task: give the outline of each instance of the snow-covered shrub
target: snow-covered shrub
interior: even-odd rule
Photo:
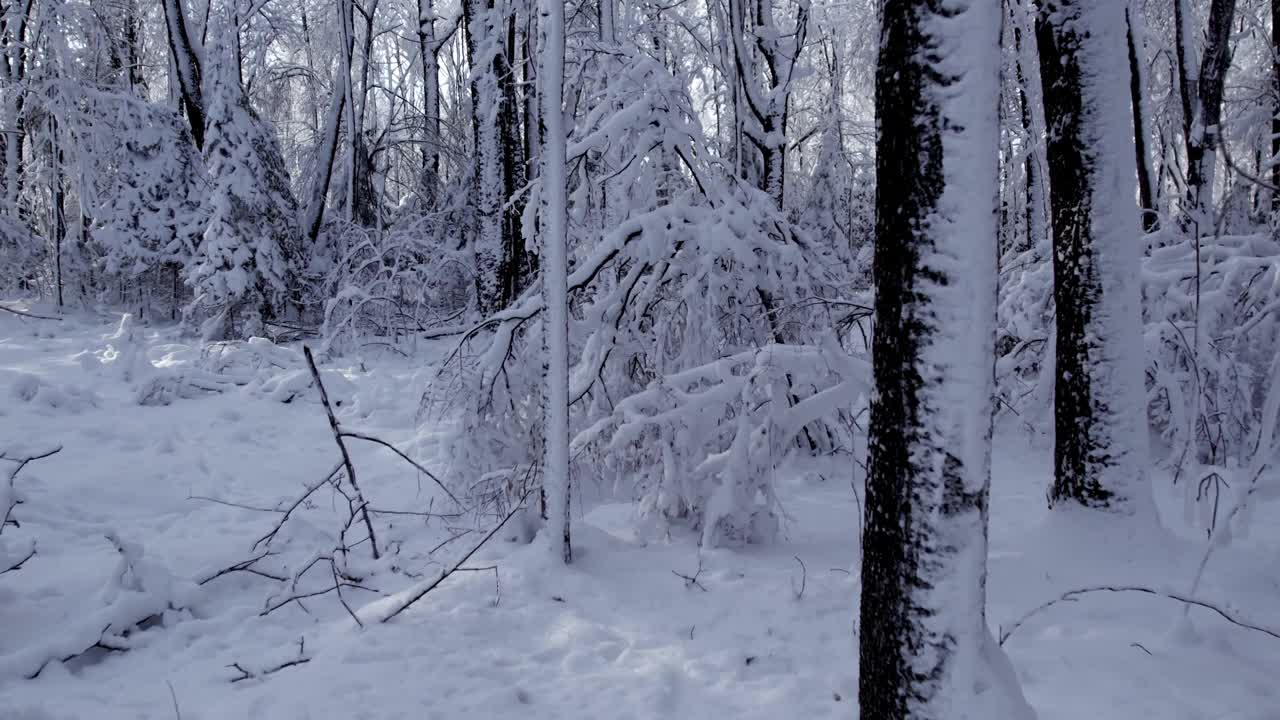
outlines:
[[[395,344],[404,336],[412,337],[442,324],[456,323],[475,299],[475,282],[469,258],[439,236],[446,231],[438,215],[409,215],[384,232],[346,223],[331,223],[326,229],[324,246],[334,248],[335,259],[325,267],[314,268],[323,274],[324,319],[321,331],[326,352],[343,352],[364,341]]]
[[[1280,308],[1280,244],[1272,234],[1259,234],[1200,238],[1158,237],[1145,268],[1147,374],[1152,423],[1169,448],[1169,460],[1179,477],[1189,479],[1187,491],[1198,499],[1213,502],[1221,489],[1200,482],[1216,470],[1251,466],[1256,451],[1272,448],[1272,439],[1258,436],[1264,424],[1263,407],[1269,388],[1269,364],[1280,349],[1280,325],[1275,314]]]

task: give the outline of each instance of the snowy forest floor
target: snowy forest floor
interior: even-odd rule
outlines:
[[[271,529],[277,514],[223,505],[194,495],[270,509],[330,471],[339,456],[323,411],[313,399],[291,402],[252,386],[152,407],[139,406],[110,346],[120,316],[80,316],[53,323],[0,313],[0,449],[13,454],[62,446],[62,452],[26,466],[14,483],[23,500],[1,538],[11,555],[35,539],[38,553],[19,570],[0,576],[0,717],[9,720],[153,718],[295,720],[333,718],[850,718],[856,716],[859,501],[850,488],[849,458],[779,467],[776,484],[789,517],[777,545],[702,552],[701,563],[693,536],[641,543],[630,504],[603,504],[575,514],[577,563],[557,568],[542,548],[494,538],[468,564],[498,571],[458,573],[392,623],[359,628],[331,593],[258,616],[277,583],[239,572],[197,587],[190,581],[249,557],[255,540]],[[1055,605],[1027,620],[1005,644],[1029,700],[1044,720],[1095,718],[1265,720],[1280,717],[1280,640],[1234,626],[1209,612],[1148,595],[1102,593]],[[1044,501],[1051,460],[1044,442],[1010,427],[997,436],[991,519],[989,618],[993,631],[1072,588],[1111,583],[1186,591],[1204,549],[1203,536],[1184,528],[1181,493],[1163,473],[1154,478],[1167,530],[1151,532],[1084,516],[1048,516]],[[340,417],[346,425],[380,435],[432,467],[439,440],[413,421],[429,351],[419,362],[389,354],[333,366],[351,381]],[[1280,514],[1273,505],[1257,508],[1252,535],[1215,555],[1198,595],[1268,628],[1280,627]],[[383,543],[399,545],[398,573],[384,570],[373,578],[382,594],[402,591],[470,548],[475,532],[428,556],[426,551],[451,535],[444,521],[386,515]],[[375,508],[414,511],[444,507],[432,484],[380,447],[355,447],[361,484]],[[119,613],[131,593],[142,606],[157,599],[186,609],[129,636],[127,652],[98,651],[24,679],[42,655],[66,656],[97,641],[106,608]],[[340,515],[327,494],[302,509],[281,562],[304,562]],[[168,329],[139,328],[139,339],[152,365],[173,370],[194,363],[201,351]],[[123,582],[110,533],[144,552]],[[235,663],[253,672],[299,657],[299,639],[308,662],[238,683]],[[344,597],[358,613],[380,595],[349,589]]]

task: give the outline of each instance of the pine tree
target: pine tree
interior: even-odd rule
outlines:
[[[1150,501],[1146,478],[1147,447],[1138,276],[1141,231],[1137,215],[1132,126],[1124,91],[1127,85],[1125,4],[1111,0],[1049,0],[1041,6],[1037,26],[1049,134],[1047,149],[1050,176],[1056,313],[1055,474],[1050,503],[1071,502],[1132,512],[1143,510]]]
[[[277,316],[284,310],[301,244],[296,205],[280,151],[271,129],[257,117],[240,85],[238,63],[229,43],[224,41],[214,51],[204,89],[207,117],[204,159],[211,179],[206,205],[209,220],[203,236],[192,280],[197,297],[190,308],[197,316],[207,318],[201,332],[208,338],[246,337],[261,332],[262,321]]]
[[[991,450],[995,312],[996,226],[1000,0],[956,2],[943,9],[930,0],[891,0],[883,4],[879,63],[876,75],[877,141],[876,320],[872,351],[875,391],[871,406],[865,530],[863,544],[859,685],[861,717],[880,720],[956,718],[960,709],[981,708],[972,717],[1015,717],[1027,708],[1007,671],[992,684],[992,661],[999,657],[985,622],[986,532]]]

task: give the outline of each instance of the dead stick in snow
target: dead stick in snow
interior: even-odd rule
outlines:
[[[445,485],[438,477],[390,443],[379,438],[358,432],[343,430],[339,433],[342,436],[374,443],[389,449],[435,482],[455,503],[458,507],[462,507],[462,503],[458,499]]]
[[[372,555],[375,560],[380,558],[375,533],[369,515],[366,502],[358,485],[355,470],[348,451],[343,439],[343,433],[333,411],[309,346],[304,345],[304,354],[309,366],[310,371],[315,382],[337,444],[340,450],[347,475],[355,494],[359,512],[368,532]]]
[[[1061,602],[1072,602],[1082,595],[1102,592],[1119,593],[1127,592],[1140,593],[1165,598],[1200,607],[1212,611],[1231,624],[1265,634],[1280,640],[1280,631],[1274,630],[1249,622],[1210,602],[1175,592],[1160,591],[1151,588],[1136,586],[1096,586],[1071,590],[1054,599],[1037,606],[1019,618],[1007,629],[1000,632],[999,645],[1003,645],[1008,638],[1031,617]]]
[[[64,319],[60,317],[39,315],[32,313],[18,310],[1,305],[0,304],[0,310],[1,310],[20,316],[35,319],[59,321]]]
[[[506,525],[508,521],[524,508],[524,504],[534,488],[529,488],[521,498],[519,503],[491,530],[450,568],[441,572],[439,577],[404,601],[393,611],[381,618],[380,622],[385,623],[391,620],[437,587],[446,579],[454,573],[459,571],[472,556]]]

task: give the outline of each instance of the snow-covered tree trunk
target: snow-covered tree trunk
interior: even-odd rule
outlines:
[[[1271,181],[1272,187],[1271,208],[1272,212],[1280,212],[1280,0],[1271,0],[1270,6],[1271,14],[1271,37],[1273,54],[1272,65],[1272,106],[1273,118],[1271,124],[1272,139],[1271,144]]]
[[[1046,163],[1044,146],[1045,126],[1042,86],[1037,65],[1035,40],[1030,21],[1031,13],[1022,0],[1014,0],[1010,5],[1010,18],[1015,39],[1016,65],[1019,87],[1021,120],[1026,142],[1024,168],[1027,196],[1025,210],[1028,248],[1036,247],[1043,242],[1047,242],[1049,213],[1044,171]]]
[[[1067,502],[1144,514],[1151,512],[1146,472],[1147,437],[1139,278],[1140,249],[1132,139],[1132,119],[1127,110],[1125,3],[1108,0],[1047,0],[1041,7],[1037,25],[1049,136],[1048,143],[1054,254],[1054,295],[1056,304],[1055,477],[1050,496],[1052,504]]]
[[[431,207],[436,204],[440,187],[440,150],[441,136],[439,62],[439,50],[435,27],[436,13],[433,0],[417,0],[419,49],[423,76],[424,119],[425,124],[423,158],[424,168],[422,190],[426,204]]]
[[[4,181],[2,211],[19,216],[18,200],[21,190],[23,149],[26,138],[24,123],[24,108],[27,89],[25,85],[28,53],[28,32],[35,9],[35,0],[21,0],[5,6],[0,13],[0,50],[3,50],[2,81],[0,85],[0,141],[3,145]]]
[[[521,229],[522,202],[508,202],[524,183],[522,164],[524,156],[521,140],[515,78],[502,36],[508,22],[510,10],[506,1],[464,0],[463,6],[467,35],[468,57],[471,69],[472,118],[475,155],[475,205],[477,225],[473,241],[476,258],[476,280],[480,311],[486,314],[506,306],[523,288],[527,279],[521,271],[524,245]]]
[[[319,235],[322,224],[326,200],[339,147],[339,137],[342,117],[346,104],[346,93],[341,84],[335,83],[316,155],[309,200],[304,212],[302,226],[308,248],[314,244]]]
[[[872,351],[875,391],[871,406],[865,530],[863,540],[859,694],[862,718],[948,720],[958,717],[1012,718],[1027,711],[1014,679],[987,629],[985,616],[986,536],[992,423],[996,282],[996,210],[1001,7],[999,0],[961,0],[942,8],[930,0],[891,0],[883,4],[879,63],[876,75],[877,130],[876,317]]]
[[[163,5],[170,53],[178,83],[181,103],[188,120],[192,137],[198,149],[203,149],[206,124],[202,80],[202,52],[193,42],[182,0],[163,0]]]
[[[547,536],[551,546],[566,564],[572,561],[570,525],[569,426],[567,231],[566,133],[562,103],[565,44],[564,0],[541,0],[545,42],[541,55],[542,100],[545,135],[542,157],[545,224],[542,247],[543,287],[546,309],[544,341],[546,354],[544,409],[545,413],[544,478],[548,517]]]

